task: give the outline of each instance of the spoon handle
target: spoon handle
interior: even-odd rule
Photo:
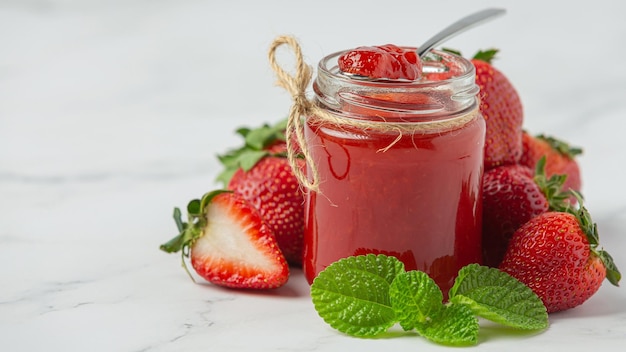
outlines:
[[[505,14],[507,10],[496,8],[489,8],[462,18],[445,28],[423,44],[417,49],[417,53],[420,58],[423,58],[433,47],[446,40],[482,22]]]

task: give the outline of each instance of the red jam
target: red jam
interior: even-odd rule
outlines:
[[[388,83],[355,82],[328,68],[328,59],[322,60],[314,88],[320,105],[345,121],[344,125],[308,118],[305,130],[308,147],[320,177],[319,192],[308,191],[305,218],[305,238],[304,271],[309,283],[328,265],[344,257],[370,253],[393,255],[403,261],[407,270],[419,269],[428,273],[446,294],[461,267],[481,261],[481,186],[485,124],[478,110],[473,79],[473,68],[462,59],[446,54],[452,65],[460,59],[468,72],[456,81],[428,82],[400,84]],[[374,122],[373,128],[356,127],[350,124],[351,119]],[[402,127],[406,123],[416,127],[400,131],[381,125],[395,123]]]

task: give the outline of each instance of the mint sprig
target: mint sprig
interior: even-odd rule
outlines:
[[[442,291],[428,275],[420,271],[405,271],[403,263],[393,256],[370,254],[345,258],[330,265],[318,275],[311,287],[312,300],[319,315],[332,327],[348,335],[360,337],[372,337],[382,334],[397,323],[406,331],[415,331],[424,337],[436,343],[448,345],[472,345],[477,343],[479,328],[477,316],[517,329],[536,330],[545,329],[548,325],[548,318],[545,307],[537,295],[529,288],[509,275],[493,268],[472,264],[461,269],[449,294],[449,302],[444,304]]]

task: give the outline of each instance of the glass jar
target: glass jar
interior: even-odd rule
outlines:
[[[439,285],[445,294],[452,285],[458,271],[464,265],[481,262],[481,185],[485,123],[479,111],[474,67],[468,60],[448,53],[433,51],[424,63],[424,78],[418,81],[363,81],[341,74],[337,66],[337,59],[343,52],[332,54],[321,60],[313,87],[317,106],[333,115],[333,120],[307,117],[304,130],[308,149],[316,170],[308,169],[308,176],[315,172],[319,177],[319,190],[307,192],[305,216],[304,273],[310,283],[322,269],[340,258],[370,253],[392,255],[403,261],[407,270],[417,269],[428,273]]]

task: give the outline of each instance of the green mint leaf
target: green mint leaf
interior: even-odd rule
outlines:
[[[444,307],[442,303],[443,299],[443,295],[440,289],[434,281],[426,273],[419,271],[410,271],[398,274],[392,283],[389,292],[391,303],[401,327],[406,331],[412,330],[417,326],[431,323]]]
[[[449,292],[449,299],[454,304],[466,305],[477,315],[489,320],[505,325],[517,328],[530,330],[543,329],[548,326],[548,316],[545,307],[540,299],[530,288],[511,276],[497,269],[471,263],[460,270],[453,286]]]
[[[478,321],[471,309],[464,305],[451,304],[445,306],[433,320],[430,324],[420,325],[416,326],[416,330],[423,336],[428,339],[439,344],[460,346],[469,345],[474,345],[477,343],[479,327]]]
[[[314,306],[320,317],[333,328],[352,336],[373,336],[384,332],[397,322],[394,310],[391,305],[389,295],[390,286],[394,279],[399,273],[404,272],[404,264],[395,258],[382,255],[369,254],[341,259],[331,264],[316,277],[311,287],[311,294]]]

